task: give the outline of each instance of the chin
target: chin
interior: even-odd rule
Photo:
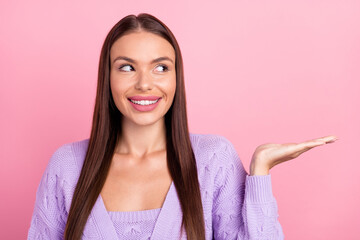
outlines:
[[[159,122],[160,121],[164,120],[164,117],[158,118],[142,116],[141,118],[140,116],[135,118],[131,119],[127,119],[129,120],[134,124],[141,126],[148,126],[153,125]]]

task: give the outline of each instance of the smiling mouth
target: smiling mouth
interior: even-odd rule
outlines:
[[[138,100],[128,99],[133,103],[139,105],[145,106],[147,105],[151,105],[157,103],[160,99],[161,98],[154,100]]]

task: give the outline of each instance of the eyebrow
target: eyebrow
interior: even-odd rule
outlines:
[[[128,57],[123,56],[119,56],[114,59],[113,63],[117,61],[117,60],[121,60],[121,59],[132,63],[136,63],[136,61]],[[173,60],[168,57],[164,56],[165,57],[160,57],[155,59],[151,61],[151,64],[159,62],[166,60],[172,62],[173,64]]]

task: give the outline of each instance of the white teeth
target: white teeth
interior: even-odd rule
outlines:
[[[136,104],[141,105],[150,105],[156,103],[159,99],[153,101],[147,100],[142,100],[138,101],[130,99],[130,101]]]

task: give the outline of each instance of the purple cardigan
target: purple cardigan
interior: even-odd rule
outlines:
[[[206,239],[284,239],[282,228],[278,220],[278,214],[277,203],[272,192],[271,175],[261,176],[249,176],[245,170],[231,142],[224,137],[216,135],[189,134],[196,159],[205,223]],[[35,205],[28,234],[28,239],[62,239],[73,194],[87,150],[89,138],[76,142],[65,144],[57,149],[51,158],[43,175],[37,191]],[[157,219],[150,239],[156,240],[163,239],[179,239],[182,216],[182,211],[173,181],[172,182]],[[100,194],[85,225],[82,239],[117,239],[117,234]],[[182,239],[187,239],[184,233]]]

